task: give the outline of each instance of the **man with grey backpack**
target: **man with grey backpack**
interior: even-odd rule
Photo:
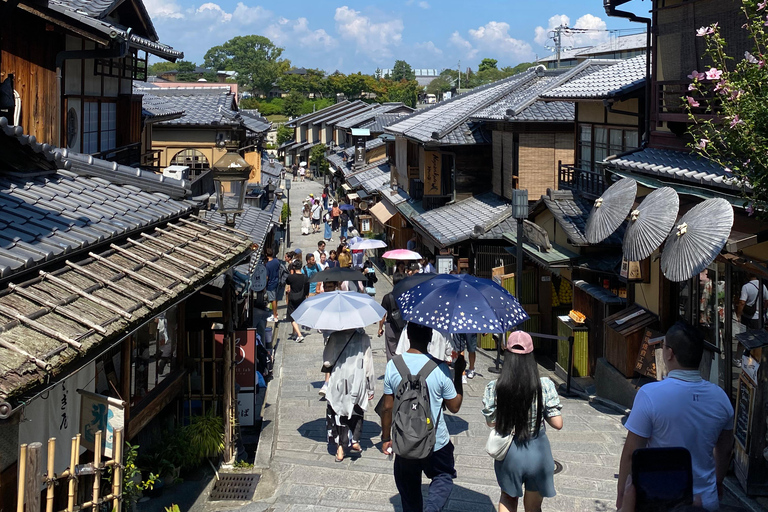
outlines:
[[[443,406],[452,413],[458,413],[462,403],[463,388],[461,377],[466,366],[463,356],[454,362],[455,378],[451,378],[447,365],[434,359],[427,354],[427,347],[432,336],[431,328],[409,322],[406,327],[410,343],[408,351],[391,359],[387,365],[384,378],[384,395],[379,410],[382,420],[382,453],[395,455],[394,466],[394,477],[401,499],[404,512],[434,512],[442,510],[451,492],[456,474],[454,462],[454,450],[443,413]],[[421,491],[421,472],[431,479],[427,501],[423,502]]]

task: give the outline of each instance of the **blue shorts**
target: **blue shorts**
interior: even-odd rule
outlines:
[[[478,334],[476,333],[470,333],[466,335],[467,339],[467,347],[466,347],[469,352],[473,353],[477,351],[477,344]]]

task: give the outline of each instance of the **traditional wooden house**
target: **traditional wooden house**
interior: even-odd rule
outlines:
[[[109,2],[84,2],[77,0],[47,1],[41,2],[23,0],[18,2],[3,2],[0,21],[0,80],[11,79],[19,100],[18,125],[41,142],[127,164],[140,164],[142,101],[133,92],[132,81],[146,79],[147,53],[171,60],[182,58],[184,54],[161,43],[141,0]]]

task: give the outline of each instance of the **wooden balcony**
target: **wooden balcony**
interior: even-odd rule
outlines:
[[[141,162],[142,157],[141,152],[141,143],[133,143],[127,145],[93,154],[93,158],[98,158],[124,165],[131,166],[138,166]]]
[[[563,164],[560,160],[558,163],[558,188],[562,190],[568,190],[577,191],[586,197],[597,198],[604,192],[607,187],[606,181],[603,173],[585,170],[577,168],[574,164]]]
[[[714,119],[719,108],[720,99],[716,93],[709,91],[705,93],[698,91],[689,91],[688,87],[691,82],[690,80],[678,80],[674,81],[660,81],[654,83],[654,91],[657,107],[656,118],[658,122],[680,122],[685,123],[689,122],[685,97],[692,97],[700,106],[691,108],[693,114],[703,119]]]

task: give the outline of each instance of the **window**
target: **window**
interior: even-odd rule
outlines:
[[[174,156],[170,164],[171,165],[189,166],[191,172],[190,173],[191,177],[199,175],[203,170],[210,168],[210,165],[208,160],[203,153],[195,149],[187,149],[181,151]]]
[[[609,156],[625,152],[638,147],[638,130],[601,125],[579,124],[578,158],[577,163],[580,169],[591,171],[600,171],[599,164]]]
[[[134,407],[177,368],[177,308],[173,307],[155,318],[137,330],[131,338],[131,403]]]
[[[117,121],[116,116],[117,105],[113,102],[98,102],[86,101],[83,105],[83,122],[82,151],[86,154],[92,154],[106,151],[116,148]]]

